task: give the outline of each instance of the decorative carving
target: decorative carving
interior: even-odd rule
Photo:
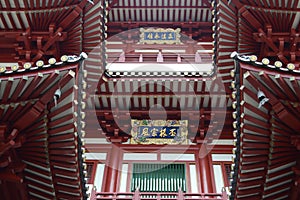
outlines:
[[[257,33],[253,33],[254,40],[259,43],[262,43],[265,48],[261,51],[260,57],[273,57],[277,58],[285,64],[289,64],[287,63],[292,62],[294,63],[297,59],[297,56],[299,56],[299,50],[297,50],[297,47],[299,43],[299,33],[294,29],[292,29],[290,33],[286,32],[273,32],[272,30],[272,26],[267,24],[266,28],[266,32],[260,28],[259,29]]]

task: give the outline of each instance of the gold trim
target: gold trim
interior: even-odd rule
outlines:
[[[161,28],[147,28],[149,29],[140,28],[140,40],[139,44],[182,44],[182,42],[180,40],[181,35],[180,34],[181,29],[180,28],[174,29],[176,30],[169,28],[165,29]],[[154,39],[145,39],[146,34],[150,34],[151,38],[154,37],[154,38]],[[165,39],[160,39],[160,38],[164,38]],[[156,40],[155,37],[157,37],[157,39]]]
[[[132,119],[131,122],[132,129],[131,130],[131,135],[130,144],[181,144],[188,144],[188,138],[187,140],[188,132],[188,120],[136,120]],[[141,126],[153,127],[152,126],[158,127],[156,126],[165,127],[179,127],[180,131],[180,136],[175,139],[177,135],[173,138],[149,138],[147,137],[139,138],[139,128]]]

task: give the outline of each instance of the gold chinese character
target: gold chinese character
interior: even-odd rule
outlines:
[[[153,39],[153,34],[152,33],[148,33],[147,38],[149,39]]]
[[[168,39],[173,39],[173,37],[172,33],[169,33],[168,35]]]
[[[159,34],[157,32],[154,37],[156,39],[160,38],[159,37]]]
[[[160,137],[166,137],[167,136],[166,132],[166,128],[162,129],[160,131]]]
[[[169,135],[174,137],[175,135],[176,137],[177,132],[176,134],[176,129],[170,129]]]
[[[150,131],[152,132],[152,137],[156,137],[157,135],[158,129],[154,128]]]
[[[148,128],[143,128],[142,135],[145,136],[149,136]]]
[[[166,33],[163,33],[162,36],[162,40],[166,40]]]

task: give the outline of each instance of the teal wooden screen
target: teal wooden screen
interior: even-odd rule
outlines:
[[[186,191],[185,164],[160,164],[138,163],[133,163],[133,170],[131,182],[131,191],[135,191],[138,186],[140,192],[177,192],[180,187],[183,192],[187,192]]]

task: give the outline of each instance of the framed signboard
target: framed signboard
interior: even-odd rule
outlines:
[[[188,120],[131,120],[131,124],[132,128],[131,133],[132,137],[130,143],[133,144],[188,144],[187,138],[188,132]]]
[[[169,28],[165,29],[161,28],[147,28],[149,29],[140,28],[140,44],[181,44],[180,37],[180,33],[181,29],[180,28],[174,29]]]

